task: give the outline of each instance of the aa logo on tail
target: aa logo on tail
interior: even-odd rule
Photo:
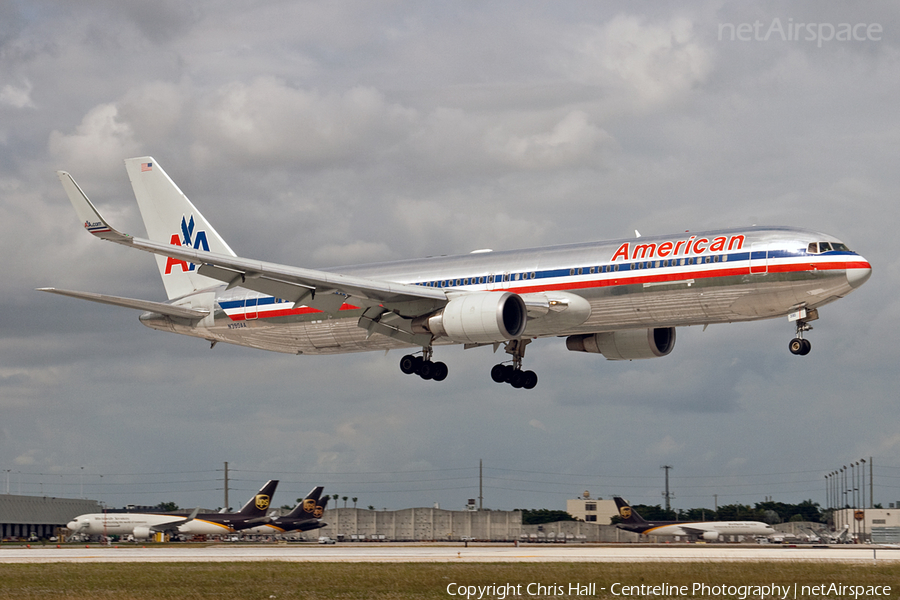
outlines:
[[[191,216],[189,221],[183,216],[181,224],[181,236],[176,233],[171,235],[170,244],[177,246],[184,246],[192,248],[196,250],[203,250],[209,252],[209,245],[206,231],[198,230],[194,236],[194,229],[195,225],[193,216]],[[196,266],[192,263],[188,264],[186,261],[168,257],[164,274],[170,274],[174,266],[180,266],[183,272],[193,271]]]
[[[264,510],[268,508],[270,503],[270,497],[267,495],[260,494],[255,497],[255,507],[261,510]]]
[[[624,506],[620,508],[619,512],[622,518],[626,519],[626,520],[630,518],[632,514],[632,510],[630,506]]]

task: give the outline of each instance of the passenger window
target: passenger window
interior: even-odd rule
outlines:
[[[614,270],[614,271],[618,272],[619,270],[619,265],[617,264],[613,266]]]
[[[537,273],[533,272],[531,274],[531,279],[535,279],[536,278],[536,274]]]

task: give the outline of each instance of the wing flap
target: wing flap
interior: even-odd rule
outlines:
[[[153,312],[169,316],[195,320],[199,320],[209,315],[209,311],[176,306],[165,303],[106,295],[96,293],[67,290],[52,288],[40,288],[36,290],[111,305]]]

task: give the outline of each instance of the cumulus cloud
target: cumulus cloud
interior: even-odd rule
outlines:
[[[16,86],[8,84],[0,88],[0,104],[5,104],[17,108],[37,108],[31,98],[32,85],[30,81],[26,80],[22,86]]]
[[[69,169],[96,172],[109,172],[112,168],[120,169],[124,157],[134,156],[139,152],[140,144],[135,140],[133,130],[130,124],[121,120],[118,107],[115,103],[107,103],[96,106],[87,113],[77,127],[74,133],[68,134],[55,130],[49,136],[49,152]]]
[[[570,112],[553,126],[551,130],[527,135],[509,135],[496,128],[487,134],[488,153],[508,164],[517,168],[536,169],[567,167],[599,163],[597,149],[612,141],[611,136],[594,124],[590,122],[586,113],[578,109]]]
[[[657,109],[703,82],[712,70],[714,53],[697,38],[691,20],[676,17],[666,21],[650,22],[644,17],[621,14],[600,26],[586,26],[586,33],[577,49],[580,55],[572,66],[572,75],[584,82],[603,85],[614,94],[622,94],[622,99],[641,109]]]
[[[209,105],[196,115],[195,131],[197,138],[192,150],[199,164],[208,164],[223,154],[254,163],[319,165],[325,161],[364,157],[369,154],[382,152],[405,135],[412,112],[398,105],[387,102],[383,94],[372,88],[359,86],[341,93],[298,89],[274,78],[264,77],[249,83],[233,82],[218,89],[209,100]]]

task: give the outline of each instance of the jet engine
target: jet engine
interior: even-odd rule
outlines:
[[[712,542],[717,541],[719,537],[719,533],[715,531],[707,531],[702,534],[701,539]]]
[[[676,337],[675,328],[664,328],[625,330],[584,335],[569,336],[566,341],[567,350],[594,353],[600,353],[610,360],[630,360],[660,357],[668,355],[673,349]]]
[[[413,331],[417,333],[430,333],[436,337],[445,337],[454,342],[469,343],[484,343],[501,342],[520,337],[524,330],[527,318],[527,310],[524,302],[518,295],[508,292],[475,292],[454,297],[440,310],[430,315],[416,318],[412,323]]]
[[[144,527],[138,526],[133,529],[132,535],[137,539],[145,539],[151,537],[151,531],[149,527]]]

